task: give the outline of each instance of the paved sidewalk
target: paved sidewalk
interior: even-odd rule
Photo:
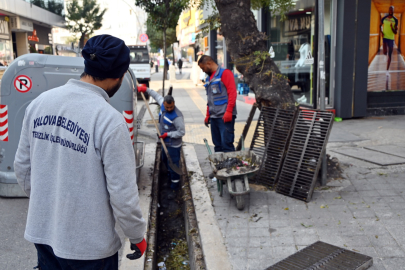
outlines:
[[[319,240],[374,257],[374,265],[371,269],[402,269],[405,262],[405,193],[404,166],[393,166],[383,167],[348,157],[340,156],[344,172],[344,179],[329,182],[327,188],[315,191],[311,202],[307,203],[280,195],[272,191],[265,191],[261,186],[253,186],[252,192],[245,197],[246,205],[244,211],[239,211],[227,191],[221,199],[216,189],[216,183],[208,179],[208,175],[211,171],[207,158],[207,151],[203,145],[194,145],[202,171],[206,177],[207,186],[212,197],[218,223],[221,229],[234,269],[263,269]],[[375,118],[345,121],[335,126],[331,136],[331,148],[350,145],[354,147],[359,145],[376,144],[381,140],[379,128],[375,124]],[[385,135],[389,129],[392,137],[384,136],[385,143],[395,143],[401,145],[403,140],[398,136],[405,116],[393,118],[388,117],[383,121],[377,122],[386,126]],[[356,133],[362,131],[362,136]]]
[[[402,269],[405,262],[405,165],[381,166],[333,152],[336,149],[352,147],[358,149],[368,146],[387,145],[405,146],[405,116],[373,117],[334,123],[327,149],[330,156],[338,158],[343,170],[343,179],[330,181],[327,187],[315,191],[311,202],[306,203],[269,191],[262,187],[252,185],[251,193],[245,196],[246,204],[244,211],[239,211],[225,189],[224,196],[220,198],[216,188],[216,183],[207,178],[211,171],[207,159],[207,151],[201,139],[207,138],[212,146],[210,130],[201,123],[205,116],[206,104],[204,87],[194,86],[189,80],[173,82],[176,104],[185,116],[186,130],[185,142],[193,143],[203,173],[206,178],[207,188],[211,195],[216,216],[222,234],[234,269],[263,269],[319,240],[374,257],[374,265],[371,269]],[[235,126],[235,143],[239,138],[250,110],[250,105],[238,99],[238,121]],[[256,122],[250,127],[249,138],[253,133]],[[161,82],[153,82],[157,87],[161,86]],[[250,145],[250,138],[246,139],[246,145]]]

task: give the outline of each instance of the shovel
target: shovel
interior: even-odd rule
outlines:
[[[169,167],[175,172],[180,175],[182,175],[183,174],[179,167],[178,167],[173,163],[171,158],[169,154],[163,139],[161,137],[160,140],[164,150],[167,157]],[[161,136],[160,130],[159,129],[156,123],[154,118],[147,101],[146,102],[146,98],[144,96],[143,92],[141,92],[142,97],[149,112],[156,129],[159,136]]]

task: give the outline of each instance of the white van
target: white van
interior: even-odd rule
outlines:
[[[149,83],[151,76],[151,70],[149,54],[148,49],[146,45],[132,45],[128,46],[130,50],[130,67],[129,67],[134,73],[137,79],[138,83],[142,84],[146,84],[147,87],[149,87]]]

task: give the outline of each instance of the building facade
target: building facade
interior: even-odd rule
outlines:
[[[7,65],[16,58],[21,55],[28,53],[45,53],[54,54],[52,31],[50,30],[54,27],[65,27],[65,21],[63,17],[63,0],[53,0],[52,5],[48,5],[48,1],[44,1],[42,7],[31,4],[30,1],[18,0],[4,0],[0,2],[0,61],[3,65]]]
[[[325,66],[325,98],[326,107],[335,111],[336,116],[344,119],[380,115],[405,114],[405,1],[399,0],[366,0],[362,1],[342,0],[324,0],[324,23],[325,63],[320,63]],[[286,20],[282,20],[278,14],[272,14],[266,9],[252,10],[257,22],[258,30],[264,32],[268,35],[268,49],[272,59],[277,65],[281,73],[288,77],[295,100],[302,106],[310,108],[319,109],[320,105],[317,72],[319,63],[318,54],[318,0],[296,0],[293,7],[287,14]],[[223,38],[218,30],[211,30],[207,36],[208,40],[206,44],[205,53],[210,55],[222,66],[237,72],[233,67],[232,61],[226,51],[226,46]],[[204,19],[213,12],[209,10],[204,10]],[[390,7],[393,7],[393,15],[388,17]],[[394,31],[390,29],[390,22],[394,22],[393,27]],[[389,18],[388,29],[385,24]]]

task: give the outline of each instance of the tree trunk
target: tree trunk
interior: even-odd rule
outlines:
[[[163,78],[162,92],[162,96],[164,97],[165,91],[165,81],[167,74],[166,57],[166,29],[164,29],[163,32],[163,45],[164,61]]]
[[[282,75],[276,65],[271,59],[269,54],[264,61],[260,61],[260,65],[253,62],[259,57],[255,54],[268,52],[267,45],[267,38],[266,34],[258,31],[257,24],[253,14],[250,8],[251,6],[250,0],[215,0],[216,5],[219,12],[221,24],[221,31],[226,41],[226,47],[237,70],[242,73],[246,82],[256,95],[256,99],[258,104],[286,109],[294,109],[295,105],[295,101],[288,82],[288,78]]]
[[[86,34],[87,33],[81,33],[81,36],[79,42],[79,48],[83,49],[84,47],[84,41]]]

